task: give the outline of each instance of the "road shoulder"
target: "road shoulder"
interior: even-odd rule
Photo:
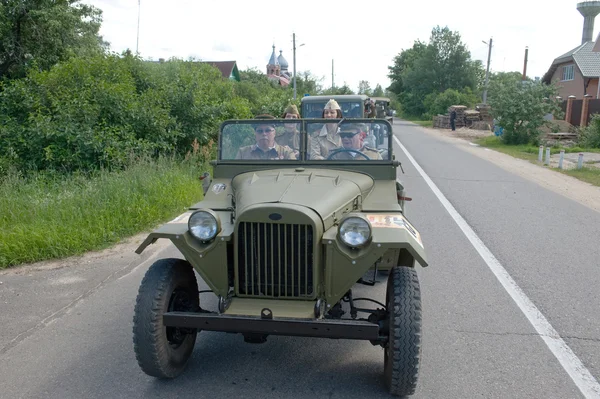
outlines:
[[[463,150],[495,164],[503,169],[536,183],[543,187],[573,200],[595,211],[600,212],[600,188],[579,180],[573,177],[556,172],[522,159],[515,158],[503,153],[476,145],[471,141],[476,137],[485,136],[476,133],[468,134],[464,132],[453,133],[447,130],[421,127],[415,124],[414,128],[422,132],[454,145]]]

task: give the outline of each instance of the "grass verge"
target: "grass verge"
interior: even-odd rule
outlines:
[[[432,127],[433,125],[433,120],[420,120],[416,117],[412,117],[400,116],[399,119],[406,120],[424,127]]]
[[[433,125],[433,121],[427,120],[423,121],[410,121],[421,126],[426,127],[432,127]]]
[[[552,169],[564,174],[574,177],[580,180],[591,184],[600,187],[600,169],[595,167],[586,166],[584,165],[582,169],[578,169],[562,170],[556,168],[552,168]]]
[[[199,162],[168,159],[155,161],[140,161],[123,172],[98,172],[91,176],[76,175],[67,177],[48,174],[39,174],[25,179],[15,174],[7,176],[0,183],[0,269],[20,264],[81,254],[87,251],[103,249],[125,238],[154,227],[185,211],[189,206],[202,198],[202,189],[198,178],[205,168],[199,167]]]
[[[539,147],[531,145],[505,145],[496,135],[475,140],[476,143],[484,147],[490,148],[514,157],[530,161],[537,164],[538,155],[539,151]],[[562,170],[557,168],[545,166],[545,167],[573,177],[596,186],[600,186],[600,168],[584,165],[582,169],[568,169]],[[557,147],[551,147],[551,154],[558,154],[562,148],[567,153],[592,152],[600,153],[600,149],[594,148],[590,149],[577,147]]]

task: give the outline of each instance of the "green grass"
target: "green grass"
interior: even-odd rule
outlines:
[[[494,149],[517,158],[533,161],[537,160],[537,155],[540,148],[530,145],[507,145],[501,142],[498,137],[494,136],[489,136],[474,140],[475,143],[488,148]]]
[[[424,120],[426,121],[410,121],[424,127],[432,127],[433,125],[433,121],[429,120]]]
[[[154,227],[158,224],[184,212],[188,207],[202,198],[202,189],[198,178],[205,169],[190,161],[161,160],[157,161],[141,161],[125,171],[116,173],[98,172],[91,176],[58,176],[50,174],[39,174],[25,179],[13,173],[0,182],[0,269],[20,264],[80,254],[87,251],[105,248],[125,238]]]
[[[562,170],[555,168],[552,169],[559,172],[576,178],[596,186],[600,186],[600,169],[595,167],[589,167],[585,166],[580,169],[576,169]]]
[[[404,116],[402,115],[397,118],[404,120],[417,124],[424,127],[432,127],[433,125],[433,120],[422,120],[418,117],[410,116]]]
[[[495,136],[491,136],[475,140],[476,143],[484,147],[490,148],[517,158],[523,159],[537,163],[539,150],[539,147],[531,145],[507,145],[501,142],[499,138]],[[556,168],[549,168],[551,169],[597,186],[600,186],[600,168],[584,165],[582,169],[577,169],[563,170]],[[600,149],[595,148],[565,147],[556,146],[551,148],[551,154],[558,154],[562,148],[567,153],[592,152],[600,153]],[[545,157],[545,148],[544,155]]]

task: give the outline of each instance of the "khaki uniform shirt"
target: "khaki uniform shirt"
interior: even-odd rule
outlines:
[[[340,136],[336,133],[332,134],[328,133],[326,125],[324,125],[320,131],[311,139],[310,144],[310,160],[319,160],[326,159],[328,156],[330,151],[338,148],[342,146]]]
[[[299,150],[300,146],[300,133],[294,130],[293,132],[289,132],[285,131],[280,135],[275,137],[275,141],[282,146],[288,146],[294,150]]]
[[[294,160],[297,159],[295,154],[293,150],[288,146],[284,146],[276,144],[272,148],[267,151],[263,151],[255,144],[253,145],[247,146],[240,148],[235,159],[269,160],[279,160],[290,159]]]
[[[368,159],[357,153],[349,152],[340,152],[332,157],[332,160],[360,160],[364,161]],[[380,153],[375,149],[367,146],[363,146],[362,148],[357,150],[369,157],[369,160],[381,160],[383,159]]]

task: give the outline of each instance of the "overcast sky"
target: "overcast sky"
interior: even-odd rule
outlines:
[[[264,72],[275,43],[278,56],[280,49],[292,68],[292,33],[296,32],[296,55],[297,71],[309,71],[322,78],[323,86],[330,86],[333,58],[335,86],[346,83],[356,92],[359,80],[367,80],[373,89],[379,82],[385,89],[390,83],[387,75],[394,56],[413,45],[414,40],[428,41],[432,28],[439,24],[459,33],[473,56],[486,64],[488,48],[482,41],[494,38],[490,68],[494,71],[522,71],[526,45],[529,49],[527,73],[530,77],[542,76],[549,68],[553,59],[581,43],[583,18],[576,8],[577,0],[446,0],[412,1],[388,0],[353,2],[337,1],[333,2],[308,0],[289,2],[237,0],[221,1],[189,0],[140,0],[139,54],[146,59],[195,57],[207,61],[236,60],[240,69],[255,67]],[[112,50],[119,52],[128,48],[135,52],[138,20],[138,0],[84,0],[104,11],[101,34],[111,45]],[[594,41],[598,34],[600,23],[599,17],[594,27]]]

